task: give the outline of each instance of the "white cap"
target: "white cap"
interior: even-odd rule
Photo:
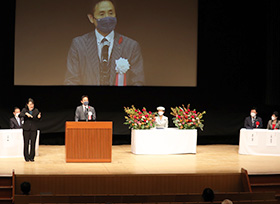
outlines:
[[[165,111],[165,108],[161,106],[157,107],[158,112],[159,110],[164,111]]]

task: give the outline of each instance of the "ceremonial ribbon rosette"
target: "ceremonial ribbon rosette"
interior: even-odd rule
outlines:
[[[121,57],[120,59],[119,57],[119,59],[115,61],[116,65],[116,68],[115,69],[117,74],[116,75],[116,86],[126,86],[126,72],[129,70],[130,66],[129,62],[128,60]]]

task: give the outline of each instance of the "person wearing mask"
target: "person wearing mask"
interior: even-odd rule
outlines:
[[[257,116],[257,110],[256,108],[252,108],[250,114],[250,116],[246,117],[244,123],[244,127],[247,129],[260,128],[264,127],[263,126],[262,118]]]
[[[164,116],[165,108],[161,106],[157,108],[158,114],[158,116],[156,118],[156,128],[160,129],[167,128],[168,128],[168,117]]]
[[[278,119],[278,115],[279,115],[277,111],[274,111],[271,117],[271,120],[269,120],[267,125],[267,129],[273,130],[280,129],[280,121]]]
[[[13,113],[14,117],[10,118],[10,129],[21,129],[22,127],[22,121],[20,117],[19,118],[20,112],[20,110],[17,106],[16,108],[15,106],[14,111]]]
[[[82,105],[81,105],[76,108],[75,115],[75,121],[92,121],[96,120],[96,113],[94,107],[90,106],[89,105],[89,100],[87,95],[84,95],[81,97],[81,101]]]
[[[20,116],[23,120],[24,121],[23,126],[24,148],[24,157],[26,162],[30,161],[34,163],[35,151],[35,145],[37,137],[37,132],[38,128],[37,127],[37,123],[41,118],[41,114],[37,108],[35,108],[34,104],[34,100],[31,98],[29,98],[26,105],[22,110],[20,114]],[[29,143],[30,145],[30,152],[29,149]]]
[[[67,70],[64,81],[65,85],[95,85],[118,86],[132,85],[137,86],[144,85],[144,77],[143,60],[139,43],[134,40],[115,31],[115,28],[117,24],[117,14],[114,0],[90,0],[90,11],[88,14],[88,18],[94,29],[90,32],[81,36],[74,38],[68,53],[67,64]],[[122,62],[126,62],[125,69],[119,67],[117,62]]]

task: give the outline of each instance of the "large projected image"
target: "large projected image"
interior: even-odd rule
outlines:
[[[16,0],[15,63],[14,85],[78,85],[103,86],[196,86],[197,82],[197,0],[146,0],[140,1],[130,0],[22,0]]]

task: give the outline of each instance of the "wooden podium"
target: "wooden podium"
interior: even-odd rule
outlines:
[[[66,122],[65,138],[66,158],[66,162],[111,162],[112,154],[112,122]]]

